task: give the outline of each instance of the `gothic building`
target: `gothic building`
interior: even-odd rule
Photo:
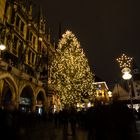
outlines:
[[[50,100],[47,95],[48,93],[48,84],[49,66],[53,58],[54,52],[55,54],[55,49],[50,40],[50,35],[46,33],[45,24],[46,26],[46,21],[41,12],[39,13],[37,21],[34,20],[32,14],[32,5],[28,3],[28,8],[24,3],[20,2],[14,2],[3,0],[0,3],[0,45],[4,44],[7,48],[4,50],[0,50],[0,58],[1,56],[0,63],[0,107],[11,109],[15,108],[20,109],[24,111],[35,111],[39,108],[48,111],[50,106]]]

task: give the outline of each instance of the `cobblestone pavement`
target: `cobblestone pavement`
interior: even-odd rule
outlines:
[[[40,123],[39,123],[32,127],[28,127],[26,130],[21,128],[19,132],[20,133],[19,138],[19,140],[88,140],[88,133],[84,130],[77,127],[76,130],[76,134],[75,136],[71,135],[71,130],[69,126],[68,131],[66,135],[64,135],[64,131],[63,126],[56,127],[52,122],[42,122]],[[140,121],[137,121],[137,127],[138,131],[137,133],[133,133],[130,135],[131,139],[132,140],[140,140]]]
[[[76,129],[76,134],[74,137],[71,133],[71,130],[69,126],[68,131],[66,135],[64,135],[64,130],[62,126],[56,127],[55,127],[53,123],[49,122],[44,122],[46,123],[42,123],[38,124],[35,126],[31,128],[26,129],[28,130],[21,129],[20,132],[20,138],[18,139],[23,140],[87,140],[87,133],[86,131],[79,128]]]
[[[136,133],[132,133],[131,135],[131,139],[134,140],[140,140],[140,121],[136,121],[137,132]]]
[[[137,123],[136,124],[138,132],[140,133],[140,120],[135,122]]]

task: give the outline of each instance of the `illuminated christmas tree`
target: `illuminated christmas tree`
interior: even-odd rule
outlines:
[[[84,53],[82,47],[81,49],[80,44],[74,34],[70,31],[66,31],[66,33],[62,35],[62,39],[59,42],[57,50],[57,54],[55,59],[52,64],[50,70],[50,74],[51,84],[60,98],[61,100],[62,106],[67,105],[71,106],[72,105],[76,105],[76,103],[80,103],[85,100],[83,98],[94,99],[94,88],[93,84],[94,80],[94,75],[91,73],[90,68],[88,64],[88,61]]]

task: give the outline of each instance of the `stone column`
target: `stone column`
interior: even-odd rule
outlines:
[[[2,104],[2,92],[3,90],[4,80],[0,80],[0,108]]]

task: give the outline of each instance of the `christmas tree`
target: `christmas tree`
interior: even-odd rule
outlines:
[[[66,33],[62,35],[62,39],[60,40],[58,44],[57,53],[56,57],[52,63],[50,70],[50,76],[52,88],[54,88],[56,92],[60,98],[61,102],[63,106],[68,105],[68,106],[75,105],[77,104],[75,103],[81,103],[86,98],[90,99],[94,99],[94,89],[93,85],[94,79],[94,75],[91,73],[90,68],[88,64],[88,61],[84,53],[82,47],[81,49],[80,44],[74,34],[70,31],[66,31]]]

